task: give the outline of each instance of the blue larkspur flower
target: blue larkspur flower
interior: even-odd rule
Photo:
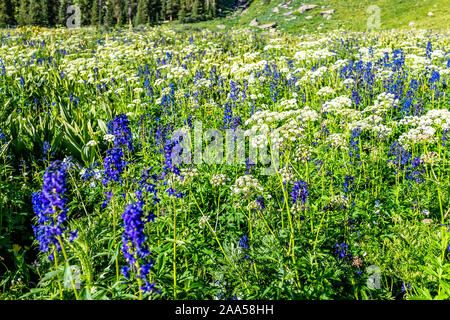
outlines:
[[[66,163],[59,161],[53,161],[47,168],[43,178],[43,183],[42,190],[32,194],[32,198],[33,210],[37,219],[37,226],[32,226],[41,251],[48,254],[48,259],[53,260],[52,254],[55,247],[58,252],[62,249],[60,243],[62,235],[68,231],[63,225],[67,218],[68,209],[65,194],[67,190],[67,172],[68,168]],[[68,232],[70,236],[69,241],[73,241],[77,236],[77,230]]]
[[[307,201],[309,194],[309,190],[307,184],[302,180],[298,180],[300,181],[295,182],[291,192],[292,200],[292,204],[296,204],[298,200],[304,205]]]
[[[146,223],[154,220],[155,216],[152,214],[145,216],[143,208],[144,202],[139,200],[139,201],[127,205],[123,214],[122,217],[124,225],[124,231],[122,235],[122,250],[128,265],[122,267],[122,272],[125,277],[129,279],[130,275],[131,270],[143,281],[143,285],[140,288],[143,292],[156,291],[155,284],[149,282],[149,275],[153,262],[150,258],[150,251],[146,243],[147,238],[145,235],[144,230]]]
[[[124,159],[124,154],[122,149],[118,147],[119,148],[112,148],[107,151],[107,155],[104,160],[104,172],[103,183],[106,187],[108,184],[108,182],[112,181],[121,182],[121,176],[126,166],[126,163]]]
[[[133,147],[133,141],[128,118],[125,114],[118,114],[113,120],[108,123],[108,133],[113,134],[115,138],[114,143],[114,147],[122,147],[126,151],[132,151]]]

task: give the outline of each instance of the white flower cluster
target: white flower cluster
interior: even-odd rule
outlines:
[[[425,56],[420,56],[413,54],[406,54],[405,59],[405,64],[410,67],[415,75],[416,75],[422,72],[426,67],[430,65],[431,61]]]
[[[446,109],[433,109],[428,111],[426,115],[420,116],[408,116],[398,122],[402,125],[415,126],[433,126],[437,128],[447,129],[450,128],[450,111]]]
[[[104,141],[109,142],[114,142],[115,138],[115,136],[111,134],[105,134],[103,137]]]
[[[177,89],[179,90],[175,91],[175,97],[177,100],[181,100],[184,99],[185,95],[186,94],[184,89]]]
[[[280,143],[286,142],[293,142],[299,139],[302,135],[304,130],[303,129],[296,120],[292,119],[291,119],[277,129],[278,134],[280,139]]]
[[[444,51],[439,49],[436,49],[431,52],[431,59],[433,60],[437,59],[441,59],[445,57],[446,55]]]
[[[290,210],[291,210],[291,212],[294,216],[304,212],[306,210],[306,206],[302,203],[300,203],[296,202],[298,203],[293,204]]]
[[[251,196],[249,195],[256,190],[262,191],[263,187],[260,185],[258,180],[251,175],[245,175],[240,177],[236,180],[235,184],[231,186],[231,190],[233,195],[238,195],[242,194],[245,197]]]
[[[99,169],[93,169],[93,173],[92,177],[96,180],[100,180],[101,178],[101,173]],[[87,169],[86,168],[82,168],[79,173],[82,178],[84,178],[85,177],[87,173]]]
[[[286,166],[286,167],[281,168],[278,172],[280,176],[283,183],[289,183],[295,179],[295,177],[291,169],[291,168]]]
[[[179,171],[181,171],[181,176],[185,177],[184,178],[183,182],[184,181],[187,179],[191,179],[199,175],[198,170],[197,168],[183,168]]]
[[[336,134],[331,134],[327,137],[326,142],[332,146],[334,148],[342,148],[346,149],[347,147],[347,142],[345,138],[344,134],[340,134],[338,133]]]
[[[247,205],[247,209],[248,211],[255,210],[263,210],[263,209],[260,202],[259,202],[255,200],[252,201],[248,203],[250,204]]]
[[[339,96],[329,101],[325,102],[322,107],[322,112],[328,112],[335,111],[346,108],[350,108],[352,104],[352,100],[346,96]]]
[[[282,99],[279,104],[282,108],[280,109],[285,110],[290,110],[294,109],[294,110],[298,108],[297,100],[295,98],[293,99]]]
[[[262,111],[258,111],[253,114],[250,118],[246,120],[245,125],[247,126],[251,124],[256,124],[261,127],[264,123],[269,124],[276,121],[282,121],[288,118],[295,116],[299,113],[298,110],[293,110],[277,112],[275,111],[264,110]]]
[[[347,208],[349,207],[349,198],[346,197],[342,195],[334,195],[330,201],[330,204],[333,206],[338,207],[336,206]]]
[[[413,128],[409,130],[410,131],[404,133],[399,137],[399,141],[405,148],[409,148],[411,144],[427,142],[434,142],[437,140],[434,136],[434,135],[436,131],[433,127],[425,125],[421,125],[416,128]]]
[[[334,70],[340,70],[344,65],[348,63],[348,59],[341,59],[337,60],[332,66],[331,64],[330,70],[336,71]]]
[[[251,136],[250,139],[250,145],[254,148],[263,148],[268,146],[268,142],[267,135],[265,134],[258,134],[260,135]]]
[[[305,70],[305,72],[303,76],[297,81],[295,85],[298,86],[308,85],[316,83],[316,80],[322,77],[327,71],[327,67],[323,66],[322,66],[317,69],[318,70],[313,71],[309,70]]]
[[[91,140],[87,142],[86,146],[88,147],[92,147],[98,144],[97,143],[95,140]]]
[[[337,55],[333,52],[331,52],[327,49],[322,49],[316,48],[318,49],[312,49],[301,51],[296,52],[294,55],[294,59],[298,60],[299,61],[316,61],[320,59],[326,59],[330,57]]]
[[[301,121],[307,122],[308,121],[315,121],[319,119],[319,115],[316,111],[311,109],[307,106],[304,107],[306,108],[299,110],[298,111],[299,115],[298,113],[297,119]]]
[[[194,87],[198,89],[205,89],[210,87],[212,83],[211,82],[211,81],[207,79],[201,78],[194,83]]]
[[[335,90],[327,86],[320,88],[319,91],[318,90],[317,95],[324,97],[327,97],[335,94]]]
[[[355,81],[351,78],[346,78],[343,82],[343,84],[347,86],[352,86],[350,85],[354,84]]]
[[[413,128],[399,136],[399,142],[407,147],[411,144],[426,142],[434,142],[438,139],[434,136],[438,128],[444,130],[450,128],[450,111],[445,109],[432,109],[422,116],[408,116],[398,122],[399,125],[407,125]]]
[[[306,162],[310,160],[312,155],[313,149],[311,146],[309,146],[301,144],[295,150],[294,157],[293,155],[293,160],[296,162]]]
[[[204,225],[208,222],[209,218],[210,217],[204,216],[202,216],[199,220],[199,225],[198,223],[199,228],[203,228]]]
[[[319,119],[319,115],[315,110],[311,110],[309,107],[297,110],[291,110],[278,112],[265,110],[257,112],[250,117],[245,123],[246,126],[253,125],[244,132],[245,136],[253,137],[250,142],[254,148],[267,146],[268,142],[268,135],[273,146],[277,147],[284,142],[293,142],[300,138],[304,130],[303,127],[304,123],[315,121]],[[293,104],[292,100],[289,100],[289,104]]]
[[[397,105],[398,105],[399,101],[398,99],[395,99],[395,96],[396,95],[384,92],[379,95],[375,101],[373,106],[369,106],[364,109],[363,112],[366,113],[382,114],[391,109]]]
[[[211,185],[215,187],[227,185],[226,184],[229,180],[230,182],[230,178],[227,177],[226,174],[216,174],[215,176],[214,174],[210,180]]]
[[[165,87],[161,92],[161,96],[169,95],[170,94],[171,88],[169,87]]]
[[[361,120],[353,122],[348,125],[349,129],[352,130],[358,127],[363,131],[375,133],[380,137],[384,137],[389,136],[392,132],[392,128],[382,124],[383,118],[377,115],[371,115]]]
[[[420,159],[421,163],[426,163],[431,165],[432,166],[437,165],[440,160],[439,155],[435,152],[426,152],[420,156]]]

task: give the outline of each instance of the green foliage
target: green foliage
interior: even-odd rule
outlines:
[[[26,27],[8,30],[8,41],[1,47],[0,112],[0,196],[0,299],[277,299],[449,299],[450,267],[448,221],[450,213],[450,152],[445,127],[450,124],[448,111],[447,58],[441,48],[448,47],[448,38],[429,31],[403,31],[355,33],[343,32],[301,37],[287,33],[263,34],[249,30],[212,32],[172,24],[173,28],[142,26],[137,30],[107,28],[49,29]],[[166,148],[178,128],[195,134],[190,124],[201,121],[204,129],[215,128],[224,135],[231,125],[243,130],[270,128],[280,133],[280,166],[274,175],[263,175],[259,167],[244,163],[180,164],[180,175],[168,168]],[[79,232],[75,240],[63,234],[52,262],[40,250],[31,226],[38,226],[31,194],[42,189],[44,172],[55,159],[67,162],[67,230]],[[148,278],[161,293],[143,293],[135,273],[126,278],[119,270],[127,264],[122,244],[125,228],[124,213],[128,205],[136,202],[142,198],[142,212],[147,219],[143,232],[153,263]],[[125,167],[120,181],[104,182],[107,151],[113,147],[108,124],[119,114],[127,114],[134,150],[124,152]],[[156,193],[141,189],[147,168]],[[400,141],[406,148],[398,160],[394,144]],[[308,194],[295,195],[300,182],[307,186]],[[107,23],[115,23],[120,11],[111,11]],[[368,271],[372,266],[380,271],[375,279]],[[354,124],[362,128],[356,138]],[[421,131],[415,129],[419,122],[426,127]],[[247,185],[248,176],[257,180]],[[202,141],[203,151],[210,143]]]

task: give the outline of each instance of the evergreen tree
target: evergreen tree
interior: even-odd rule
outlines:
[[[179,20],[182,21],[184,21],[186,16],[186,1],[184,0],[180,0],[179,5],[179,10],[177,15]]]
[[[78,4],[80,8],[81,14],[81,25],[83,26],[87,26],[91,24],[91,16],[92,8],[91,10],[92,2],[91,0],[78,0]]]
[[[91,13],[91,25],[99,25],[101,21],[99,19],[99,12],[100,12],[99,8],[99,4],[101,0],[92,0]]]
[[[125,3],[123,10],[124,9],[126,16],[126,24],[131,26],[135,13],[136,10],[135,9],[137,5],[137,3],[132,0],[126,0]],[[125,20],[124,23],[125,25]]]
[[[28,19],[29,19],[28,23],[31,25],[43,26],[47,26],[48,25],[47,14],[47,5],[45,0],[31,0],[29,4],[28,11]]]
[[[13,23],[13,19],[12,4],[10,0],[2,0],[0,3],[0,27],[5,27],[5,26]]]
[[[192,11],[191,16],[194,22],[195,21],[198,19],[198,17],[199,11],[198,13],[199,7],[199,1],[197,0],[193,0]]]
[[[122,26],[128,24],[128,19],[127,21],[128,13],[128,0],[118,0],[118,9],[117,7],[119,19],[120,20],[119,25]]]
[[[149,0],[149,21],[151,24],[155,24],[159,23],[159,14],[161,6],[161,1],[159,0]]]
[[[104,10],[105,14],[104,17],[104,21],[105,25],[110,26],[110,27],[115,25],[114,18],[114,4],[112,0],[106,0],[105,3]]]
[[[166,13],[165,11],[167,18],[170,20],[168,21],[172,21],[173,17],[173,0],[166,0]]]
[[[58,24],[65,26],[69,15],[66,11],[70,5],[75,3],[79,8],[81,12],[81,25],[99,25],[104,24],[110,26],[120,26],[134,24],[134,25],[147,24],[157,24],[164,20],[172,21],[177,19],[183,22],[192,22],[212,18],[216,16],[217,7],[221,6],[222,1],[210,0],[0,0],[0,26],[5,26],[9,24],[52,26]]]
[[[59,14],[58,10],[59,6],[59,0],[45,0],[43,4],[45,12],[46,12],[48,25],[53,26],[57,24],[59,19]]]
[[[29,0],[20,0],[19,13],[18,11],[17,17],[16,19],[18,24],[22,26],[28,24],[29,22],[28,10],[29,4]]]
[[[138,2],[136,14],[135,19],[135,25],[147,24],[149,21],[149,11],[148,0],[139,0]]]

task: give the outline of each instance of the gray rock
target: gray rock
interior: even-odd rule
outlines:
[[[306,16],[305,19],[312,19],[314,17],[310,16]]]
[[[250,22],[249,26],[254,27],[259,25],[259,21],[255,18]]]
[[[309,5],[305,5],[301,6],[298,10],[299,13],[303,13],[312,9],[316,8],[319,5],[311,4]]]
[[[272,12],[277,13],[279,13],[279,9],[280,8],[276,7],[274,8],[273,8]]]
[[[336,11],[333,9],[329,9],[331,10],[322,11],[319,13],[323,16],[325,15],[327,16],[334,13]]]
[[[274,28],[278,25],[277,24],[276,22],[273,22],[259,26],[260,29],[265,29]]]
[[[336,11],[333,9],[332,9],[325,11],[321,11],[320,13],[324,19],[325,18],[330,19],[329,17],[331,17],[331,13],[332,14]]]
[[[227,27],[224,25],[217,25],[216,27],[219,29],[224,29]]]
[[[285,16],[289,16],[292,15],[292,11],[290,11],[282,14]]]

